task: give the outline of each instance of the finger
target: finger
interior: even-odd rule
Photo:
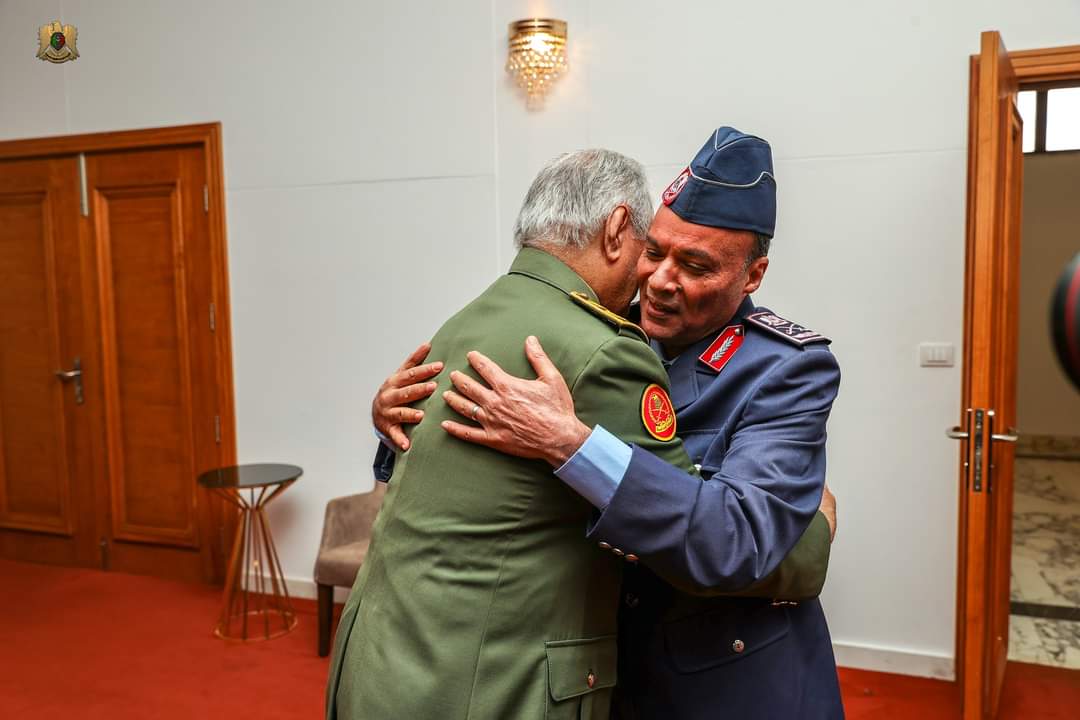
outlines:
[[[480,411],[477,412],[477,417],[473,417],[472,410],[479,404],[452,391],[445,391],[443,395],[444,400],[450,408],[459,414],[471,420],[479,422]]]
[[[444,363],[440,361],[433,362],[406,369],[402,369],[393,374],[389,379],[389,385],[392,387],[402,387],[412,384],[420,383],[440,373],[444,367]]]
[[[501,388],[505,381],[513,377],[505,372],[499,365],[478,351],[471,351],[467,354],[467,358],[470,364],[487,384],[489,387],[497,389]]]
[[[465,374],[459,371],[455,371],[451,373],[450,379],[457,391],[477,404],[483,406],[487,406],[492,404],[496,396],[493,392],[482,384],[474,380]]]
[[[456,438],[472,443],[490,447],[494,446],[495,441],[492,435],[482,429],[472,426],[468,426],[452,421],[444,421],[440,424],[447,433]]]
[[[437,389],[437,383],[433,382],[420,383],[399,388],[392,388],[387,390],[382,394],[380,403],[383,407],[390,408],[408,404],[429,396]]]
[[[392,442],[403,450],[408,450],[410,444],[408,439],[400,425],[390,425],[385,433],[390,439]]]
[[[431,349],[431,344],[429,341],[423,343],[414,350],[399,367],[398,370],[400,371],[417,366],[424,361]]]
[[[405,407],[396,407],[391,413],[398,424],[418,424],[423,418],[424,412],[417,409]]]
[[[544,351],[540,342],[535,336],[530,336],[526,338],[525,348],[527,357],[539,379],[544,380],[552,380],[556,378],[562,379],[561,373]]]

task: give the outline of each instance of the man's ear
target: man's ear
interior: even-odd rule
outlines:
[[[629,229],[630,221],[630,215],[626,206],[620,204],[614,208],[606,219],[603,232],[602,247],[605,258],[610,262],[615,262],[626,249],[623,236],[624,232]]]
[[[769,264],[769,258],[766,256],[755,259],[750,265],[747,270],[747,281],[743,291],[747,295],[757,291],[763,279]]]

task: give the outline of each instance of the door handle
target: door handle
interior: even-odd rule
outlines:
[[[991,440],[1014,443],[1018,441],[1019,437],[1014,428],[1008,428],[1009,432],[1004,434],[991,434]]]
[[[55,372],[56,377],[63,382],[74,382],[75,402],[80,405],[84,403],[84,398],[82,378],[81,357],[75,357],[72,370],[61,370]]]
[[[963,430],[960,426],[955,426],[945,431],[948,438],[959,440],[967,440],[970,436],[968,432]]]

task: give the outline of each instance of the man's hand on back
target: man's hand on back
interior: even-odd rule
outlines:
[[[468,354],[469,363],[485,382],[487,387],[458,371],[451,372],[451,380],[456,390],[444,393],[445,400],[454,411],[476,422],[480,427],[449,421],[441,423],[447,432],[455,437],[519,457],[543,459],[558,469],[584,442],[592,431],[576,417],[572,395],[562,376],[543,350],[538,340],[530,335],[525,344],[526,355],[537,374],[537,380],[527,380],[507,374],[494,362],[479,352],[473,351]]]
[[[432,394],[438,385],[434,382],[425,382],[443,370],[443,363],[439,361],[421,365],[431,349],[430,342],[425,342],[414,351],[380,387],[372,403],[372,419],[376,429],[403,450],[407,450],[410,443],[403,429],[403,424],[417,424],[423,417],[423,411],[407,405]]]

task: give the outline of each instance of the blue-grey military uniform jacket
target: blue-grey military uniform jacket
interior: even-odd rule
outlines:
[[[615,716],[623,720],[688,720],[724,718],[802,720],[843,718],[843,713],[831,640],[819,600],[784,605],[758,598],[708,597],[709,592],[741,589],[772,572],[796,543],[819,507],[825,479],[826,422],[839,386],[839,367],[824,337],[776,317],[746,298],[731,322],[667,363],[679,434],[705,483],[634,446],[630,463],[611,500],[589,531],[589,538],[638,556],[642,562],[625,566],[619,630],[619,677]],[[718,372],[700,357],[725,327],[737,327],[743,342]]]

